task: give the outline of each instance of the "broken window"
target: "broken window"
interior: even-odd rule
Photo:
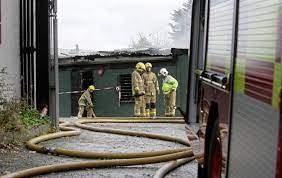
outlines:
[[[121,74],[123,75],[119,75],[118,80],[121,91],[120,102],[123,103],[129,103],[134,101],[134,98],[132,96],[131,77],[131,74]]]

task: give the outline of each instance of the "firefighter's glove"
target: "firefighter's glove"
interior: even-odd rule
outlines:
[[[138,87],[135,87],[134,90],[136,93],[140,93],[138,92],[140,91]]]
[[[145,92],[143,91],[141,92],[137,92],[139,93],[135,94],[135,97],[138,97],[146,95],[145,94]]]

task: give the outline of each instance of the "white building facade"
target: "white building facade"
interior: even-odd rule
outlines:
[[[21,94],[20,69],[20,17],[19,0],[0,0],[1,5],[0,14],[1,12],[0,19],[1,27],[0,33],[1,31],[0,38],[1,39],[0,46],[0,68],[6,68],[7,78],[6,82],[11,85],[12,92],[11,92],[10,96],[19,98]]]

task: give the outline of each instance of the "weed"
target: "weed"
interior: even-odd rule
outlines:
[[[22,129],[23,128],[28,128],[48,123],[50,120],[49,116],[41,117],[38,111],[30,106],[24,101],[26,100],[17,100],[12,98],[8,99],[8,97],[7,92],[11,91],[9,85],[6,84],[6,77],[7,75],[6,68],[0,68],[0,131],[17,131]]]

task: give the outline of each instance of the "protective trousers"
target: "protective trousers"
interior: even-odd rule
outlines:
[[[86,110],[87,114],[87,117],[92,117],[92,114],[91,107],[87,107],[87,106],[80,105],[79,108],[78,116],[77,117],[79,118],[83,117],[84,110]]]
[[[176,91],[173,91],[168,94],[164,95],[164,99],[165,111],[165,116],[168,117],[174,117],[175,115],[176,105],[175,107],[176,103]]]
[[[139,117],[145,117],[145,100],[144,96],[137,96],[139,97],[135,97],[135,101],[134,112],[134,116]]]
[[[146,117],[156,117],[156,95],[147,95],[145,96],[146,106]]]

